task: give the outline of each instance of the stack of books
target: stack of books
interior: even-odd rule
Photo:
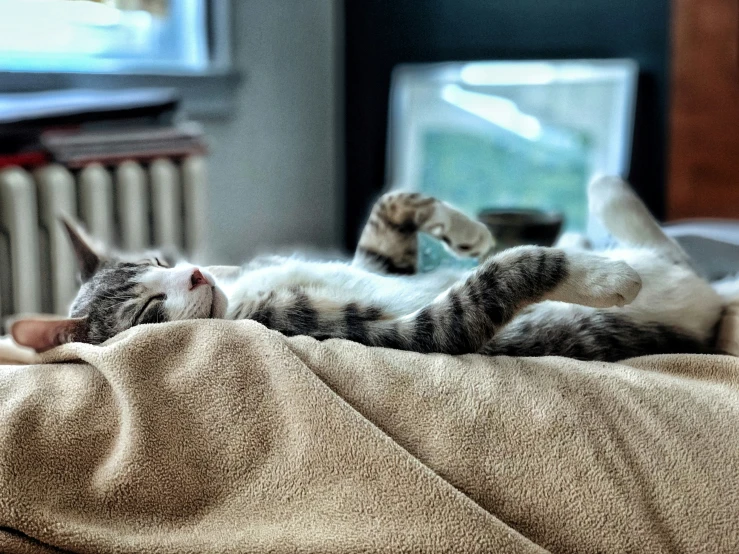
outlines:
[[[11,165],[32,168],[52,162],[58,162],[70,168],[81,168],[91,163],[114,164],[126,160],[145,162],[158,157],[176,158],[205,153],[206,145],[203,129],[196,123],[185,120],[179,110],[179,97],[171,89],[131,89],[115,91],[72,90],[37,93],[20,93],[0,94],[0,169]]]

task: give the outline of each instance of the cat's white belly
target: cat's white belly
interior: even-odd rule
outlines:
[[[340,262],[313,262],[296,259],[287,259],[283,263],[246,271],[237,280],[220,286],[228,297],[230,307],[256,304],[267,292],[298,287],[304,289],[310,297],[319,301],[324,299],[343,304],[355,302],[361,305],[381,307],[390,316],[400,316],[408,314],[428,304],[440,293],[464,276],[465,272],[448,270],[413,276],[392,276],[377,274]]]
[[[684,329],[703,339],[708,338],[721,315],[723,303],[722,299],[709,283],[684,266],[671,263],[649,249],[616,249],[603,252],[604,256],[625,261],[639,273],[642,280],[642,289],[634,301],[626,307],[612,309],[623,311],[635,319],[641,321],[652,321]]]

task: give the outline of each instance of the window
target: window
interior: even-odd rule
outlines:
[[[221,0],[0,0],[0,71],[130,74],[202,74],[216,68],[225,69],[228,48],[222,50],[214,40],[213,25],[222,22],[227,3]],[[221,31],[227,32],[227,23]]]

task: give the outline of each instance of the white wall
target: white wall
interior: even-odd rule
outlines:
[[[209,163],[210,199],[210,236],[214,249],[212,263],[241,263],[256,253],[287,246],[335,247],[340,241],[340,207],[342,203],[339,166],[340,130],[338,125],[342,38],[338,0],[233,0],[234,63],[244,78],[239,90],[236,110],[231,118],[203,121],[213,146]]]

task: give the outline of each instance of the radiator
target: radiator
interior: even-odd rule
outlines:
[[[58,214],[69,214],[81,221],[92,236],[108,244],[135,251],[156,247],[173,247],[197,262],[206,256],[205,218],[206,210],[206,165],[203,157],[191,157],[181,161],[159,159],[145,165],[129,160],[111,168],[92,164],[79,171],[52,164],[33,171],[16,168],[0,169],[0,313],[3,322],[10,315],[21,313],[45,313],[66,314],[77,289],[77,266],[70,243],[58,219]]]

